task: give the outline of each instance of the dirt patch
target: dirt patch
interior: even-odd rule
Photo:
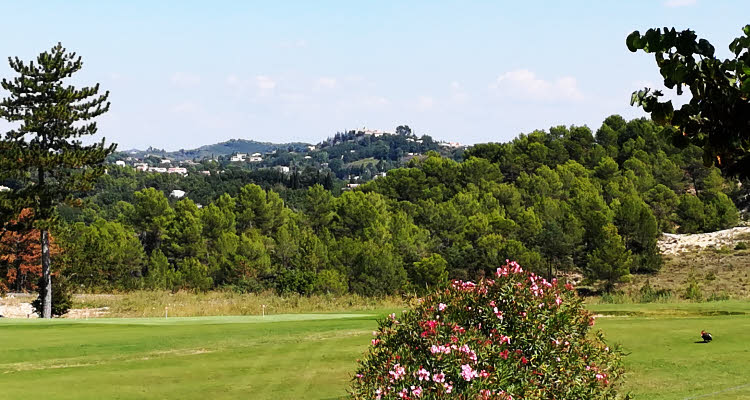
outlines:
[[[10,293],[5,297],[0,299],[0,315],[4,318],[38,318],[38,316],[34,311],[31,302],[35,296],[22,293]],[[71,309],[61,318],[80,319],[86,319],[107,316],[109,313],[109,307],[101,307],[99,308],[81,308]]]
[[[750,233],[750,227],[736,227],[730,229],[707,233],[697,234],[673,234],[663,233],[659,240],[658,246],[662,254],[671,255],[710,248],[718,249],[727,246],[733,247],[738,242],[747,238]]]
[[[0,316],[7,318],[37,318],[37,315],[34,311],[32,305],[31,307],[32,296],[25,294],[13,294],[11,293],[0,299]]]

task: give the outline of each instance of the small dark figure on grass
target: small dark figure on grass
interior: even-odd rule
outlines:
[[[701,338],[703,339],[703,343],[707,343],[712,341],[712,335],[708,332],[702,330],[701,333]]]

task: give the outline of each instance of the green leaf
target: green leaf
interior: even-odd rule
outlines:
[[[640,32],[636,30],[627,36],[626,40],[626,44],[628,48],[631,52],[635,52],[640,49],[642,48]]]
[[[714,46],[710,44],[711,43],[704,39],[700,39],[698,42],[697,47],[699,51],[699,53],[705,56],[706,57],[714,57],[714,53],[715,51]]]

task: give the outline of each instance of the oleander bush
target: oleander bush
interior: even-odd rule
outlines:
[[[572,286],[559,284],[555,279],[549,282],[536,274],[525,272],[515,261],[497,269],[495,275],[478,283],[454,281],[450,287],[426,297],[415,307],[398,317],[394,314],[381,321],[366,355],[360,362],[350,390],[353,399],[614,399],[623,373],[620,349],[608,347],[600,332],[590,332],[595,318],[584,309]]]

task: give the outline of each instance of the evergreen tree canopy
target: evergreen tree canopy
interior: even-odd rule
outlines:
[[[0,116],[17,127],[7,132],[0,145],[1,173],[6,178],[14,179],[17,184],[10,196],[15,206],[31,208],[37,225],[41,230],[43,288],[45,288],[42,316],[49,319],[52,314],[52,287],[50,272],[50,258],[49,231],[56,206],[62,202],[77,203],[76,195],[91,188],[96,178],[104,172],[103,162],[107,156],[115,150],[115,145],[105,146],[104,141],[85,146],[79,138],[97,133],[97,124],[91,120],[109,110],[108,92],[99,96],[99,86],[78,88],[64,84],[64,80],[80,70],[83,64],[81,59],[58,44],[48,52],[41,53],[36,60],[27,63],[17,58],[9,58],[10,68],[19,75],[10,80],[4,79],[0,85],[9,95],[0,101]]]

